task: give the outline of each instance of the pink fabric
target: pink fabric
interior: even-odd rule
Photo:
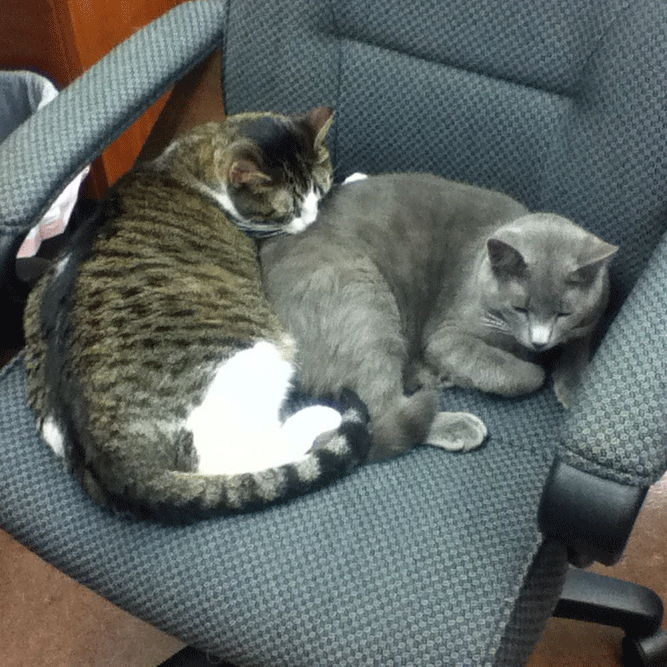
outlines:
[[[89,171],[87,166],[63,191],[37,225],[33,227],[22,243],[17,254],[17,258],[31,257],[37,253],[42,241],[62,233],[66,227],[77,199],[80,184]]]

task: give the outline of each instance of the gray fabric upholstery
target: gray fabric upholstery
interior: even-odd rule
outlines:
[[[453,392],[446,404],[454,410],[469,406],[486,419],[493,435],[487,447],[460,457],[427,447],[397,459],[363,467],[339,484],[263,513],[178,527],[120,519],[93,505],[38,437],[29,409],[16,399],[25,390],[21,358],[0,374],[0,428],[4,456],[0,458],[0,525],[49,562],[112,601],[165,630],[240,665],[306,667],[330,665],[362,666],[519,665],[514,652],[531,646],[560,589],[562,572],[551,569],[541,580],[542,595],[528,633],[525,626],[512,626],[512,636],[523,636],[523,643],[503,646],[503,662],[495,661],[517,598],[542,540],[534,518],[562,414],[549,391],[519,401],[494,402],[469,392]],[[516,432],[527,433],[525,442],[516,442]]]
[[[537,555],[516,602],[510,619],[504,631],[504,636],[494,660],[495,665],[523,665],[529,658],[535,647],[535,638],[543,632],[545,619],[551,616],[554,609],[553,590],[563,581],[568,569],[565,546],[553,541],[545,541]]]
[[[667,328],[664,323],[667,310],[667,238],[663,238],[637,284],[607,332],[588,369],[586,382],[582,385],[573,409],[566,422],[563,444],[558,453],[563,460],[581,470],[631,486],[646,487],[658,480],[667,468]]]
[[[559,211],[623,247],[614,267],[616,297],[624,298],[665,229],[667,205],[662,187],[667,177],[667,158],[658,147],[665,145],[667,105],[663,83],[666,66],[665,35],[667,5],[659,0],[631,4],[625,0],[574,1],[524,0],[389,3],[379,0],[361,3],[351,0],[327,3],[299,0],[287,3],[251,3],[255,11],[239,3],[231,3],[225,81],[226,104],[230,113],[255,107],[291,111],[326,102],[338,109],[332,142],[339,179],[354,171],[425,170],[509,192],[533,209]],[[256,27],[263,20],[272,27],[269,35]],[[267,41],[276,58],[264,60]]]
[[[538,501],[553,457],[565,438],[564,456],[587,469],[643,486],[666,466],[659,438],[665,422],[662,374],[642,371],[640,383],[627,382],[637,356],[645,370],[662,368],[659,327],[644,311],[661,307],[662,268],[658,258],[631,294],[602,344],[579,407],[566,417],[549,386],[527,398],[503,400],[460,389],[442,394],[443,408],[473,411],[486,421],[491,435],[483,449],[461,456],[425,447],[397,459],[361,468],[337,485],[266,512],[180,527],[119,519],[94,506],[39,439],[23,397],[24,374],[20,357],[0,374],[0,525],[50,562],[133,613],[191,643],[244,666],[351,665],[519,665],[525,659],[558,596],[563,576],[564,550],[543,542],[536,523]],[[0,146],[0,232],[10,239],[20,236],[81,164],[89,160],[181,73],[217,44],[224,47],[224,84],[228,112],[250,109],[301,110],[327,102],[338,109],[330,140],[339,179],[353,171],[423,169],[507,191],[534,207],[564,213],[622,247],[612,275],[616,310],[630,291],[667,225],[664,76],[666,60],[667,5],[661,1],[589,0],[486,1],[314,0],[203,0],[183,5],[121,47]],[[650,426],[633,439],[619,414],[606,423],[605,405],[633,412],[646,403]],[[644,337],[656,344],[653,358],[643,349]]]

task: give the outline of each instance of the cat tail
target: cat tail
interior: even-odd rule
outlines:
[[[469,412],[457,412],[439,411],[439,395],[436,389],[422,389],[409,396],[402,396],[396,399],[374,424],[371,448],[368,460],[378,460],[404,452],[418,445],[427,444],[449,451],[470,451],[481,445],[485,440],[488,433],[484,421]]]
[[[378,417],[373,426],[372,444],[369,454],[369,460],[378,460],[399,454],[426,442],[431,428],[439,408],[439,396],[436,389],[422,389],[409,396],[401,396],[394,400],[384,412]]]
[[[161,472],[143,485],[139,493],[134,492],[114,499],[113,505],[123,511],[168,521],[186,522],[190,520],[256,511],[317,490],[343,477],[367,458],[370,447],[369,415],[365,405],[354,392],[346,390],[340,398],[342,421],[337,428],[319,436],[312,449],[300,460],[260,471],[225,475],[209,475],[171,471]]]

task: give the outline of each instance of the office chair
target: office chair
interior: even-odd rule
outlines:
[[[658,0],[630,3],[625,0],[442,0],[364,0],[197,0],[182,4],[128,39],[0,144],[0,252],[3,302],[17,310],[26,293],[13,271],[18,244],[63,186],[177,80],[216,49],[222,49],[226,112],[253,110],[299,111],[324,103],[337,109],[329,140],[338,181],[355,171],[423,170],[507,192],[534,209],[563,213],[621,248],[612,267],[612,303],[590,369],[571,411],[561,409],[550,386],[524,398],[504,399],[461,388],[442,392],[442,409],[471,411],[484,419],[491,435],[483,448],[460,456],[425,446],[392,460],[364,466],[333,486],[265,511],[182,526],[118,518],[93,504],[40,440],[24,397],[24,370],[21,354],[0,373],[0,526],[47,561],[125,609],[194,646],[240,666],[409,665],[418,666],[520,665],[526,662],[549,616],[555,612],[624,626],[627,664],[664,664],[666,652],[660,600],[650,592],[571,568],[594,560],[613,564],[620,556],[647,490],[667,469],[665,378],[667,374],[667,241],[663,238],[667,222],[667,4]]]

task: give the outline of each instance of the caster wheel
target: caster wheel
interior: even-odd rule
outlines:
[[[645,637],[639,637],[625,636],[622,643],[623,653],[623,659],[622,663],[624,667],[667,667],[667,632],[660,630],[652,635]]]

